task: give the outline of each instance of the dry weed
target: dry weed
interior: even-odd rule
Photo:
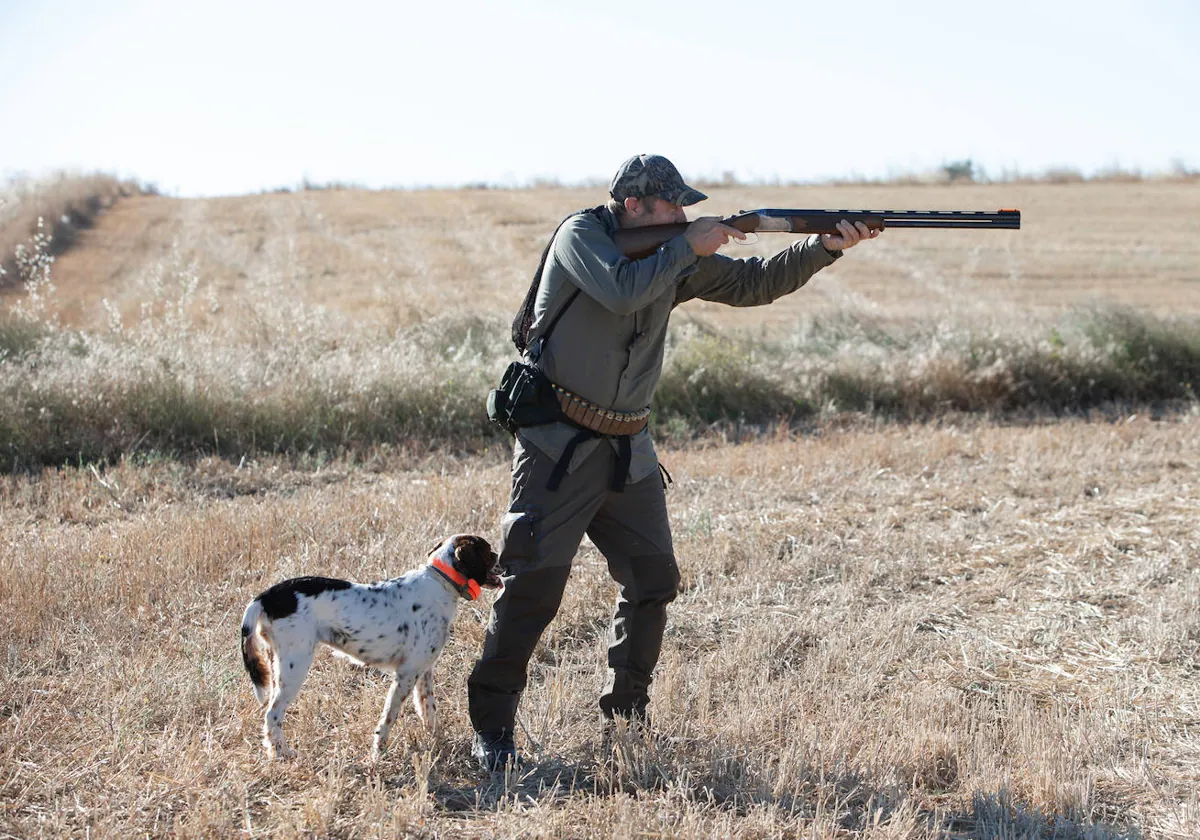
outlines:
[[[445,733],[433,740],[406,717],[388,761],[376,770],[366,764],[370,732],[385,690],[385,678],[322,656],[286,725],[303,754],[295,764],[269,765],[257,745],[259,721],[237,654],[236,624],[245,601],[277,578],[309,572],[376,580],[419,563],[420,548],[452,530],[493,534],[506,498],[504,455],[295,469],[282,462],[122,463],[106,470],[75,469],[4,479],[0,566],[0,636],[4,644],[4,821],[11,833],[380,836],[634,836],[647,830],[666,836],[1072,837],[1183,836],[1195,831],[1200,573],[1196,563],[1195,423],[1130,422],[828,430],[821,436],[664,453],[676,480],[670,498],[684,578],[654,690],[657,741],[621,740],[611,758],[600,753],[596,703],[613,588],[593,547],[581,551],[563,607],[536,654],[521,717],[521,742],[535,763],[509,782],[480,779],[467,754],[464,679],[482,638],[483,607],[462,609],[438,676]]]
[[[429,737],[407,715],[395,732],[391,755],[377,768],[366,763],[386,678],[322,656],[286,723],[301,756],[290,764],[267,764],[258,743],[258,714],[236,649],[244,603],[272,582],[298,573],[333,574],[363,580],[393,576],[421,561],[420,552],[440,536],[466,530],[493,538],[506,499],[508,449],[493,442],[470,456],[396,433],[345,458],[316,447],[282,459],[258,444],[227,460],[198,453],[186,462],[141,445],[137,438],[110,464],[71,465],[0,478],[0,832],[15,836],[1194,838],[1199,833],[1200,571],[1195,525],[1199,504],[1195,416],[995,424],[951,414],[933,424],[891,425],[832,412],[801,438],[782,426],[750,443],[704,435],[662,457],[676,479],[669,496],[684,589],[672,609],[654,700],[656,739],[619,737],[614,752],[602,752],[596,701],[614,589],[596,549],[585,544],[563,605],[535,655],[518,741],[534,762],[514,779],[481,779],[467,754],[466,675],[483,637],[486,606],[465,606],[438,671],[444,733]],[[548,230],[567,211],[594,199],[593,191],[366,193],[338,190],[195,202],[133,197],[114,207],[56,264],[54,294],[39,328],[3,338],[14,356],[0,365],[25,393],[57,387],[65,417],[111,417],[111,394],[133,394],[130,404],[155,406],[209,434],[194,404],[137,401],[147,380],[251,404],[265,393],[300,417],[313,413],[297,393],[321,394],[334,406],[370,395],[372,382],[483,391],[509,352],[493,334],[518,301]],[[742,387],[726,342],[748,342],[768,370],[789,368],[762,349],[918,369],[930,384],[968,382],[985,404],[1012,384],[985,364],[967,376],[945,349],[956,335],[1008,337],[1092,299],[1162,316],[1196,314],[1196,192],[1185,184],[714,189],[714,212],[757,206],[990,207],[1017,203],[1027,213],[1019,236],[897,233],[856,252],[798,294],[762,311],[733,312],[705,305],[684,307],[680,333],[720,345],[705,373]],[[896,337],[925,336],[925,343],[896,351]],[[454,402],[424,404],[441,423]],[[1183,221],[1164,233],[1158,210]]]

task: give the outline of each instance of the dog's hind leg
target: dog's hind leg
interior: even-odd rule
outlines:
[[[391,728],[398,716],[404,699],[412,688],[417,676],[401,667],[396,670],[395,677],[389,689],[382,716],[375,732],[371,760],[378,760],[385,749]]]
[[[427,730],[431,732],[437,732],[437,720],[436,707],[433,690],[434,683],[433,678],[433,668],[431,665],[417,680],[412,693],[412,698],[415,710]]]
[[[282,721],[288,707],[295,698],[305,679],[314,659],[315,643],[289,644],[277,634],[274,661],[275,670],[272,694],[264,716],[263,745],[272,758],[293,758],[296,752],[287,745],[282,732]]]

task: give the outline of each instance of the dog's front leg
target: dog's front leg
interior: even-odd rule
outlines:
[[[371,759],[378,761],[386,747],[391,728],[400,712],[404,697],[408,694],[416,679],[416,675],[398,668],[395,677],[389,689],[383,712],[375,733]]]
[[[438,724],[433,689],[433,668],[432,666],[420,675],[413,689],[412,698],[415,710],[428,731],[436,733]]]

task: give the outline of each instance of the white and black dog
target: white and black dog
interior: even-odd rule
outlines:
[[[429,556],[427,564],[400,577],[368,585],[324,577],[300,577],[277,583],[248,604],[241,625],[242,656],[258,702],[267,704],[263,728],[263,746],[271,757],[287,758],[296,754],[285,743],[281,727],[284,714],[305,680],[318,645],[325,644],[354,661],[395,674],[374,739],[372,757],[379,758],[404,698],[411,689],[416,712],[430,731],[436,728],[436,711],[433,690],[433,666],[447,640],[460,598],[475,600],[483,587],[501,587],[499,559],[486,540],[478,536],[456,535],[442,542]]]

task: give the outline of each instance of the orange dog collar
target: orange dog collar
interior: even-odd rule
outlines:
[[[473,601],[480,597],[481,587],[477,581],[465,577],[450,565],[437,557],[430,559],[430,565],[451,582],[465,599]]]

